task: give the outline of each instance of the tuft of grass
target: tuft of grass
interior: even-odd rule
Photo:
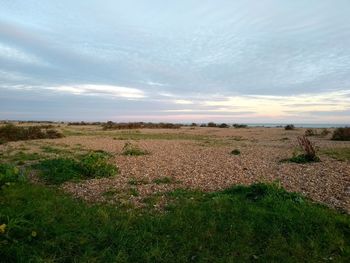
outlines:
[[[315,204],[297,194],[286,192],[276,186],[259,184],[247,187],[243,186],[235,187],[223,191],[208,194],[182,190],[175,193],[176,203],[168,207],[167,213],[154,213],[117,209],[113,206],[87,204],[62,193],[55,189],[26,184],[19,184],[3,189],[0,198],[0,224],[4,229],[0,236],[0,257],[3,262],[192,262],[322,262],[331,258],[333,262],[347,262],[350,255],[350,217],[320,205]]]
[[[129,156],[138,156],[150,154],[146,151],[141,149],[137,146],[130,143],[130,142],[126,142],[122,150],[122,155]]]
[[[230,152],[232,156],[233,155],[240,155],[240,153],[241,153],[239,149],[235,149]]]
[[[335,159],[342,161],[350,160],[350,148],[331,148],[333,149],[328,149],[322,150],[322,154],[323,153]]]
[[[148,181],[144,180],[145,179],[138,180],[134,178],[131,178],[128,182],[129,185],[141,185],[148,184]]]
[[[171,177],[169,177],[163,176],[165,177],[160,177],[153,180],[152,182],[156,184],[167,184],[174,183],[175,181],[175,179]]]
[[[44,160],[37,164],[33,166],[36,169],[40,170],[40,174],[43,179],[50,184],[60,184],[72,180],[87,179],[94,178],[109,177],[114,175],[118,173],[118,168],[112,164],[108,163],[108,157],[102,153],[91,152],[86,154],[85,154],[78,159],[61,157],[53,159]]]

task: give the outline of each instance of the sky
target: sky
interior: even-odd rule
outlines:
[[[350,123],[350,0],[210,0],[130,0],[126,1],[108,0],[45,1],[41,0],[0,0],[0,119],[84,121],[131,121],[206,122],[210,121],[237,123]]]

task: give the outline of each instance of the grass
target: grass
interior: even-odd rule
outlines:
[[[140,156],[149,154],[149,152],[140,148],[136,145],[134,145],[129,142],[126,142],[122,150],[122,155],[129,156]]]
[[[61,184],[67,181],[74,180],[87,179],[94,178],[109,177],[114,175],[118,172],[118,168],[112,164],[108,163],[108,156],[103,152],[91,152],[81,156],[79,159],[63,157],[59,157],[54,159],[47,159],[42,161],[32,166],[36,169],[39,170],[41,178],[45,181],[50,184]]]
[[[138,210],[126,210],[113,206],[88,204],[70,197],[55,189],[23,183],[6,187],[0,195],[0,224],[3,230],[0,234],[0,257],[2,262],[322,262],[330,260],[334,262],[348,262],[350,255],[350,221],[349,216],[310,202],[297,194],[290,194],[275,186],[258,184],[248,187],[236,187],[220,192],[207,194],[182,190],[178,190],[168,195],[177,201],[167,207],[167,213],[142,212]]]
[[[4,156],[3,158],[6,158],[7,161],[14,162],[20,165],[24,164],[29,161],[35,161],[41,159],[43,156],[37,153],[29,153],[21,151],[16,152],[16,153]]]
[[[174,178],[170,177],[161,177],[154,179],[152,182],[156,184],[169,184],[174,183],[177,181]]]
[[[40,147],[43,152],[45,153],[62,154],[72,153],[69,150],[65,149],[63,149],[47,145],[45,145]]]
[[[322,154],[323,153],[335,159],[342,161],[350,160],[350,148],[331,148],[333,149],[328,149],[322,150]]]

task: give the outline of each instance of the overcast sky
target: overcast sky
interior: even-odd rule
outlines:
[[[350,0],[238,0],[232,1],[178,0],[174,1],[156,0],[121,1],[85,0],[78,1],[0,0],[0,119],[154,121],[193,122],[191,121],[330,123],[350,124]]]

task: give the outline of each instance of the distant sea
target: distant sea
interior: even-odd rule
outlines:
[[[312,123],[314,124],[302,123],[294,123],[292,124],[296,127],[305,128],[331,128],[346,127],[350,127],[350,124],[320,124]],[[250,127],[273,127],[284,126],[291,123],[283,123],[285,124],[279,123],[242,123],[247,125]]]

